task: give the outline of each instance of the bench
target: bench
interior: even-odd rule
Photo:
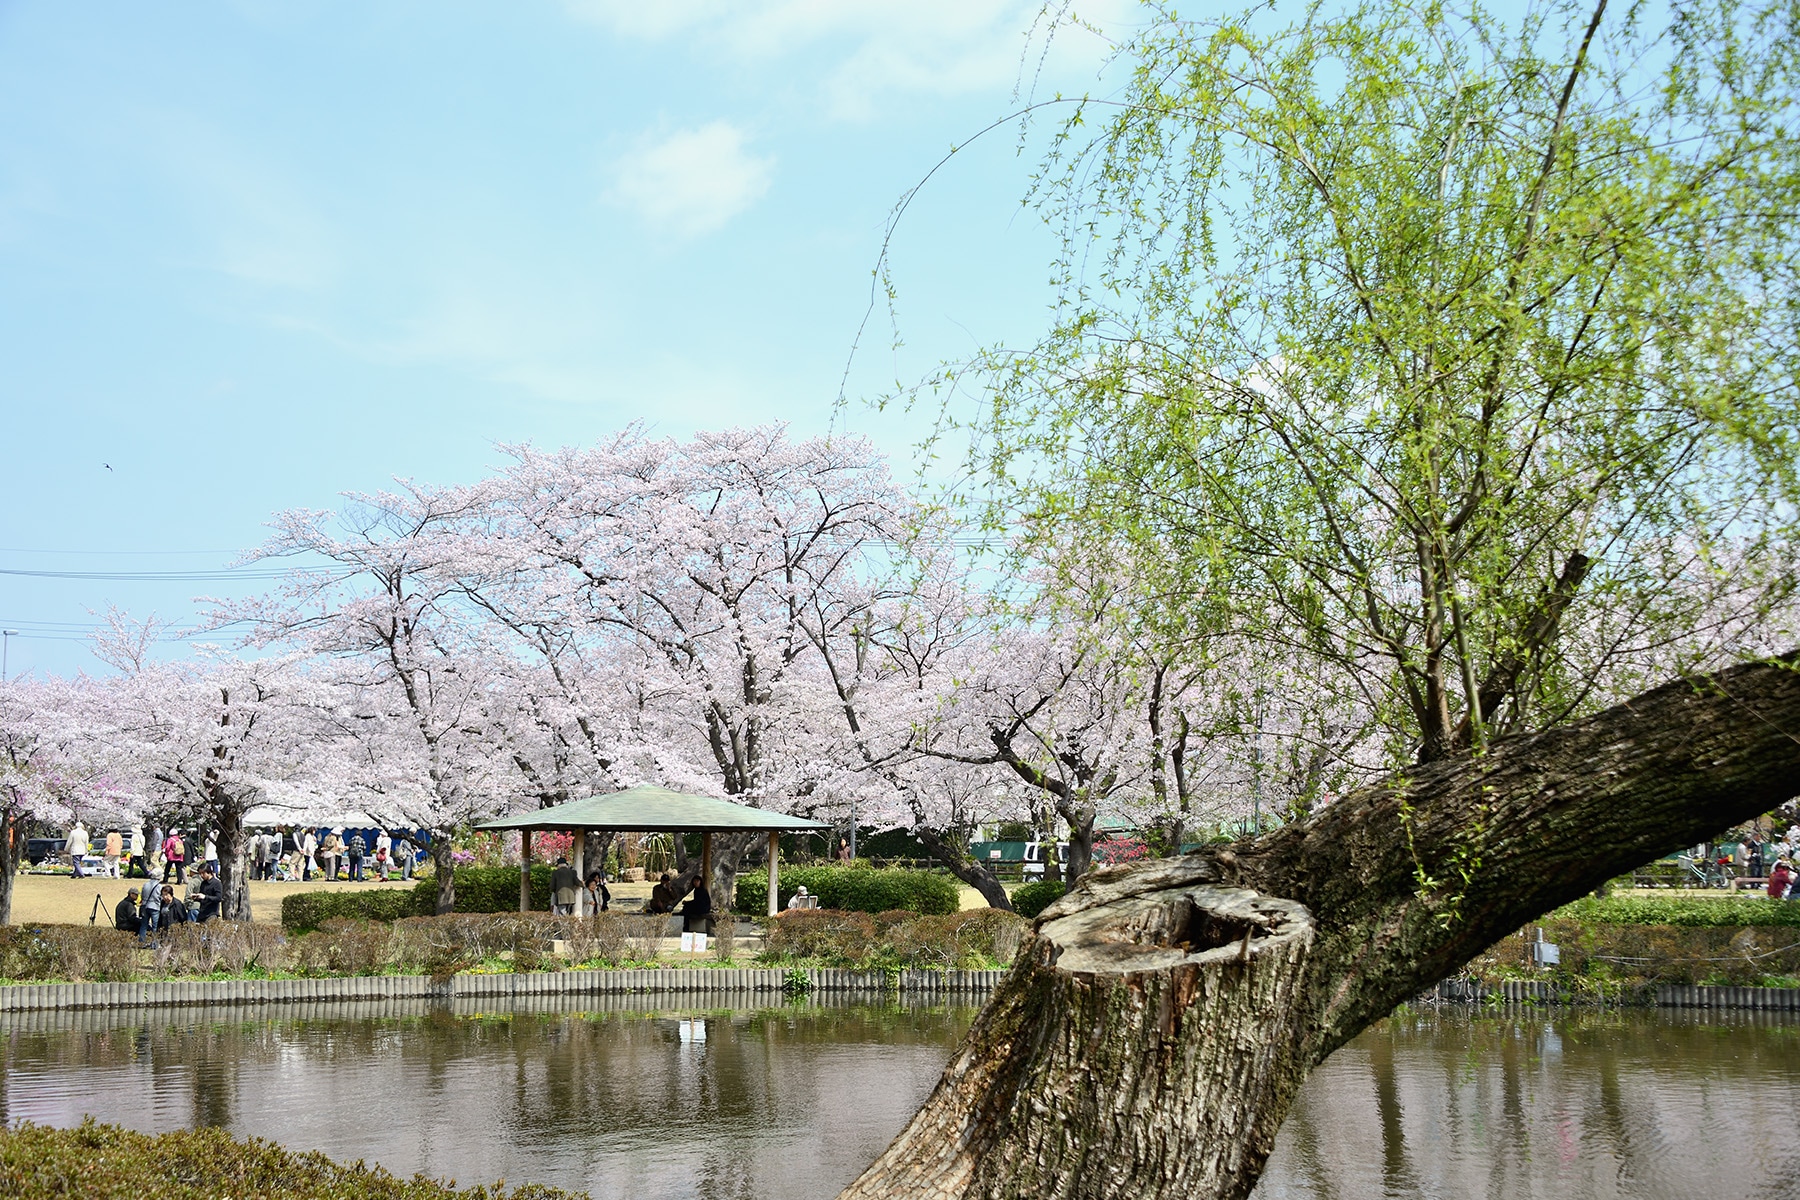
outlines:
[[[1737,876],[1728,881],[1729,890],[1736,891],[1744,887],[1750,887],[1756,890],[1766,890],[1769,879],[1765,876],[1761,877],[1753,876]]]

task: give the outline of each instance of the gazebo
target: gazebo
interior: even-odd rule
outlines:
[[[768,915],[777,914],[777,876],[778,834],[788,831],[829,831],[830,825],[704,796],[681,793],[653,785],[640,785],[621,792],[572,801],[560,805],[476,824],[475,829],[570,832],[574,837],[575,870],[585,880],[585,837],[587,830],[694,832],[702,834],[703,876],[711,887],[712,835],[716,832],[765,832],[768,839]],[[530,855],[523,855],[521,866],[521,907],[529,898]],[[578,913],[585,915],[585,890],[578,901]],[[722,906],[731,905],[728,896]]]

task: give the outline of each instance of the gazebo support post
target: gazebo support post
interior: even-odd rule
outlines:
[[[532,845],[532,831],[528,829],[521,829],[521,868],[519,902],[519,912],[525,913],[530,911],[530,876]]]
[[[779,843],[778,831],[770,830],[768,836],[767,874],[767,915],[773,919],[778,914],[778,870],[777,863]]]
[[[586,875],[586,830],[577,828],[573,833],[573,843],[572,848],[574,869],[582,885],[578,889],[574,912],[577,917],[587,917],[587,900],[585,887]]]

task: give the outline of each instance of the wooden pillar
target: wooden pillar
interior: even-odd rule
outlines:
[[[573,866],[581,885],[578,889],[574,915],[580,917],[587,917],[587,896],[585,888],[586,875],[586,830],[578,829],[573,832]]]
[[[530,876],[532,845],[532,831],[528,829],[521,829],[521,869],[519,903],[519,911],[522,913],[530,911]]]
[[[768,835],[767,890],[767,915],[772,918],[778,914],[778,863],[779,831],[771,830]]]

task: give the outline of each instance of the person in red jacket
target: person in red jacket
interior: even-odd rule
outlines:
[[[1795,878],[1794,869],[1786,859],[1778,861],[1769,876],[1767,886],[1767,894],[1774,899],[1786,899]]]

